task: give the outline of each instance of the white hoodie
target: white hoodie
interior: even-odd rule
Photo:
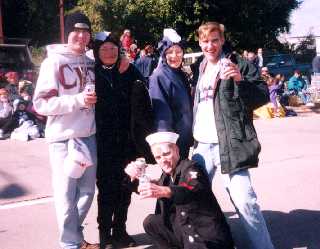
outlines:
[[[45,135],[48,142],[62,141],[73,138],[87,137],[95,134],[96,129],[95,125],[94,108],[89,109],[85,107],[84,98],[82,92],[86,84],[90,82],[95,83],[94,72],[94,62],[85,55],[76,55],[69,50],[66,44],[55,44],[47,46],[48,57],[42,62],[33,100],[35,110],[39,113],[48,117],[46,126]]]

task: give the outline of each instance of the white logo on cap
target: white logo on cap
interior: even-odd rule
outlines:
[[[74,28],[85,29],[90,29],[88,25],[85,23],[76,23],[74,26]]]

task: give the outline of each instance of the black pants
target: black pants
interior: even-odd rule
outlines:
[[[188,235],[184,234],[180,226],[176,224],[172,223],[172,229],[165,225],[161,216],[159,215],[148,215],[143,223],[144,229],[151,238],[153,243],[157,248],[162,249],[181,249],[185,248],[190,249],[230,249],[234,248],[232,238],[227,239],[226,242],[217,240],[213,241],[204,241],[200,239],[196,241],[190,242]]]
[[[183,248],[183,245],[179,242],[178,235],[174,233],[173,229],[168,228],[164,223],[162,217],[159,215],[155,215],[151,214],[146,217],[143,223],[144,230],[145,230],[147,234],[151,237],[152,241],[152,242],[157,248],[162,249],[166,249]]]
[[[126,225],[128,208],[130,204],[131,200],[131,195],[132,191],[128,185],[130,184],[130,180],[123,170],[123,166],[117,165],[120,167],[113,167],[109,170],[98,170],[97,178],[98,198],[97,196],[98,206],[98,215],[97,220],[100,233],[104,233],[107,237],[111,235],[111,228],[114,233],[123,233],[126,229]]]

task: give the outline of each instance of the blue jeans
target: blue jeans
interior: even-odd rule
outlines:
[[[252,244],[252,249],[275,249],[271,241],[263,216],[257,203],[257,197],[251,184],[250,174],[248,170],[242,170],[233,174],[220,174],[223,180],[224,185],[236,210]],[[200,164],[199,165],[205,168],[211,181],[212,181],[216,171],[221,169],[219,150],[219,144],[209,144],[199,143],[197,147],[194,149],[192,159]]]
[[[60,236],[60,244],[63,249],[79,249],[81,244],[84,240],[82,231],[83,229],[82,224],[89,210],[92,203],[95,191],[96,173],[96,144],[95,135],[85,138],[81,138],[88,147],[94,162],[94,165],[87,168],[82,176],[77,179],[71,178],[66,175],[63,169],[63,163],[68,152],[67,141],[54,142],[49,145],[49,149],[50,161],[52,169],[52,182],[54,194],[54,201]]]

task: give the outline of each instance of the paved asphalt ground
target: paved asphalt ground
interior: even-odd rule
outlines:
[[[295,248],[320,249],[320,178],[320,115],[313,111],[304,110],[298,117],[254,121],[262,144],[261,162],[259,168],[250,170],[253,183],[274,244],[277,249],[291,249]],[[28,142],[24,142],[9,140],[0,140],[0,249],[59,249],[57,241],[58,233],[52,199],[52,192],[50,178],[50,167],[48,163],[48,148],[43,138]],[[139,244],[138,248],[152,248],[150,239],[145,235],[142,226],[142,220],[148,214],[153,212],[155,201],[151,200],[139,200],[135,194],[132,198],[127,225],[129,233],[133,235]],[[249,249],[239,221],[217,174],[213,189],[228,219],[239,249]],[[98,238],[96,219],[97,208],[95,201],[85,222],[85,236],[88,241],[97,242]],[[149,170],[154,177],[159,173],[159,169],[153,165]]]

